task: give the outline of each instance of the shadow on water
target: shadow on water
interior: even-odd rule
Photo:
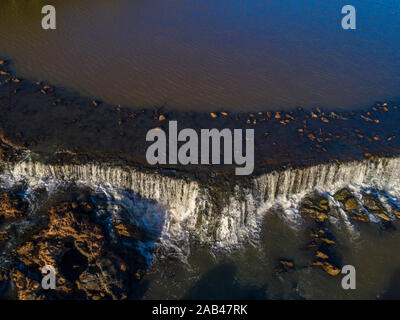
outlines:
[[[380,299],[385,300],[400,300],[400,267],[396,269],[396,270],[393,274],[391,280],[390,279],[390,284],[388,288],[385,293],[381,295]]]
[[[202,299],[212,300],[225,299],[265,299],[266,286],[243,286],[237,282],[236,275],[237,271],[234,264],[224,264],[216,267],[208,272],[184,295],[183,299],[191,300]]]

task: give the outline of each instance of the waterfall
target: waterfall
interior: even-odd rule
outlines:
[[[256,240],[260,232],[260,225],[263,217],[267,211],[275,206],[280,206],[286,210],[289,219],[295,220],[299,218],[295,208],[302,196],[315,190],[325,193],[332,193],[346,186],[372,188],[399,195],[400,177],[400,158],[383,158],[342,163],[333,162],[302,168],[290,168],[280,171],[274,171],[256,176],[249,183],[241,184],[239,179],[228,195],[224,194],[224,205],[217,209],[212,198],[215,194],[208,187],[192,179],[176,178],[161,173],[141,171],[137,168],[107,164],[89,163],[83,164],[49,165],[27,158],[17,163],[3,163],[2,181],[25,181],[28,185],[45,184],[54,181],[73,182],[94,188],[100,187],[109,190],[126,190],[144,199],[154,201],[165,213],[165,219],[162,228],[162,242],[176,243],[190,237],[215,247],[229,247],[237,245],[246,240]]]

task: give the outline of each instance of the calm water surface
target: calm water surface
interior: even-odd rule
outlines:
[[[165,105],[171,108],[204,110],[225,109],[241,111],[247,110],[292,108],[300,105],[304,107],[354,108],[369,105],[379,100],[400,100],[400,7],[398,1],[352,0],[357,10],[357,30],[345,31],[341,27],[343,1],[289,0],[274,1],[214,0],[144,0],[132,1],[128,0],[32,1],[2,0],[0,6],[0,54],[12,58],[18,73],[25,77],[44,80],[114,103],[133,107]],[[57,11],[57,31],[45,31],[41,29],[41,7],[45,4],[55,4]]]

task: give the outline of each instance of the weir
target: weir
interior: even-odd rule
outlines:
[[[400,184],[400,158],[377,158],[373,160],[354,161],[343,163],[333,162],[302,168],[291,168],[281,171],[275,171],[256,176],[248,183],[242,184],[239,179],[230,191],[220,190],[217,179],[215,185],[205,185],[191,179],[173,178],[161,173],[142,171],[138,168],[117,166],[105,163],[101,164],[91,163],[72,165],[50,165],[28,158],[22,161],[13,163],[9,162],[3,163],[2,181],[23,182],[32,187],[39,184],[49,185],[53,181],[73,182],[96,189],[100,187],[118,194],[129,192],[143,199],[154,201],[165,214],[161,240],[171,243],[192,239],[219,248],[226,248],[239,245],[244,241],[258,238],[263,215],[270,209],[275,207],[290,208],[289,215],[299,216],[294,209],[301,197],[313,191],[331,194],[343,187],[372,188],[397,195]],[[225,199],[224,204],[217,206],[213,200],[219,191]],[[135,215],[136,208],[130,208]]]

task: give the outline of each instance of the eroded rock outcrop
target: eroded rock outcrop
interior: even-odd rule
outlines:
[[[27,203],[20,198],[20,197],[13,193],[9,192],[2,192],[0,195],[0,222],[11,219],[17,218],[23,216],[27,209]]]
[[[93,209],[93,205],[83,202],[79,203],[73,202],[62,202],[48,208],[48,222],[42,230],[23,243],[16,251],[16,255],[22,266],[12,269],[11,274],[18,299],[80,298],[85,299],[121,299],[126,298],[128,291],[128,267],[122,259],[108,248],[107,242],[101,227],[91,220],[88,214]],[[55,290],[43,290],[39,284],[41,270],[44,265],[52,265],[56,271],[57,285]]]

